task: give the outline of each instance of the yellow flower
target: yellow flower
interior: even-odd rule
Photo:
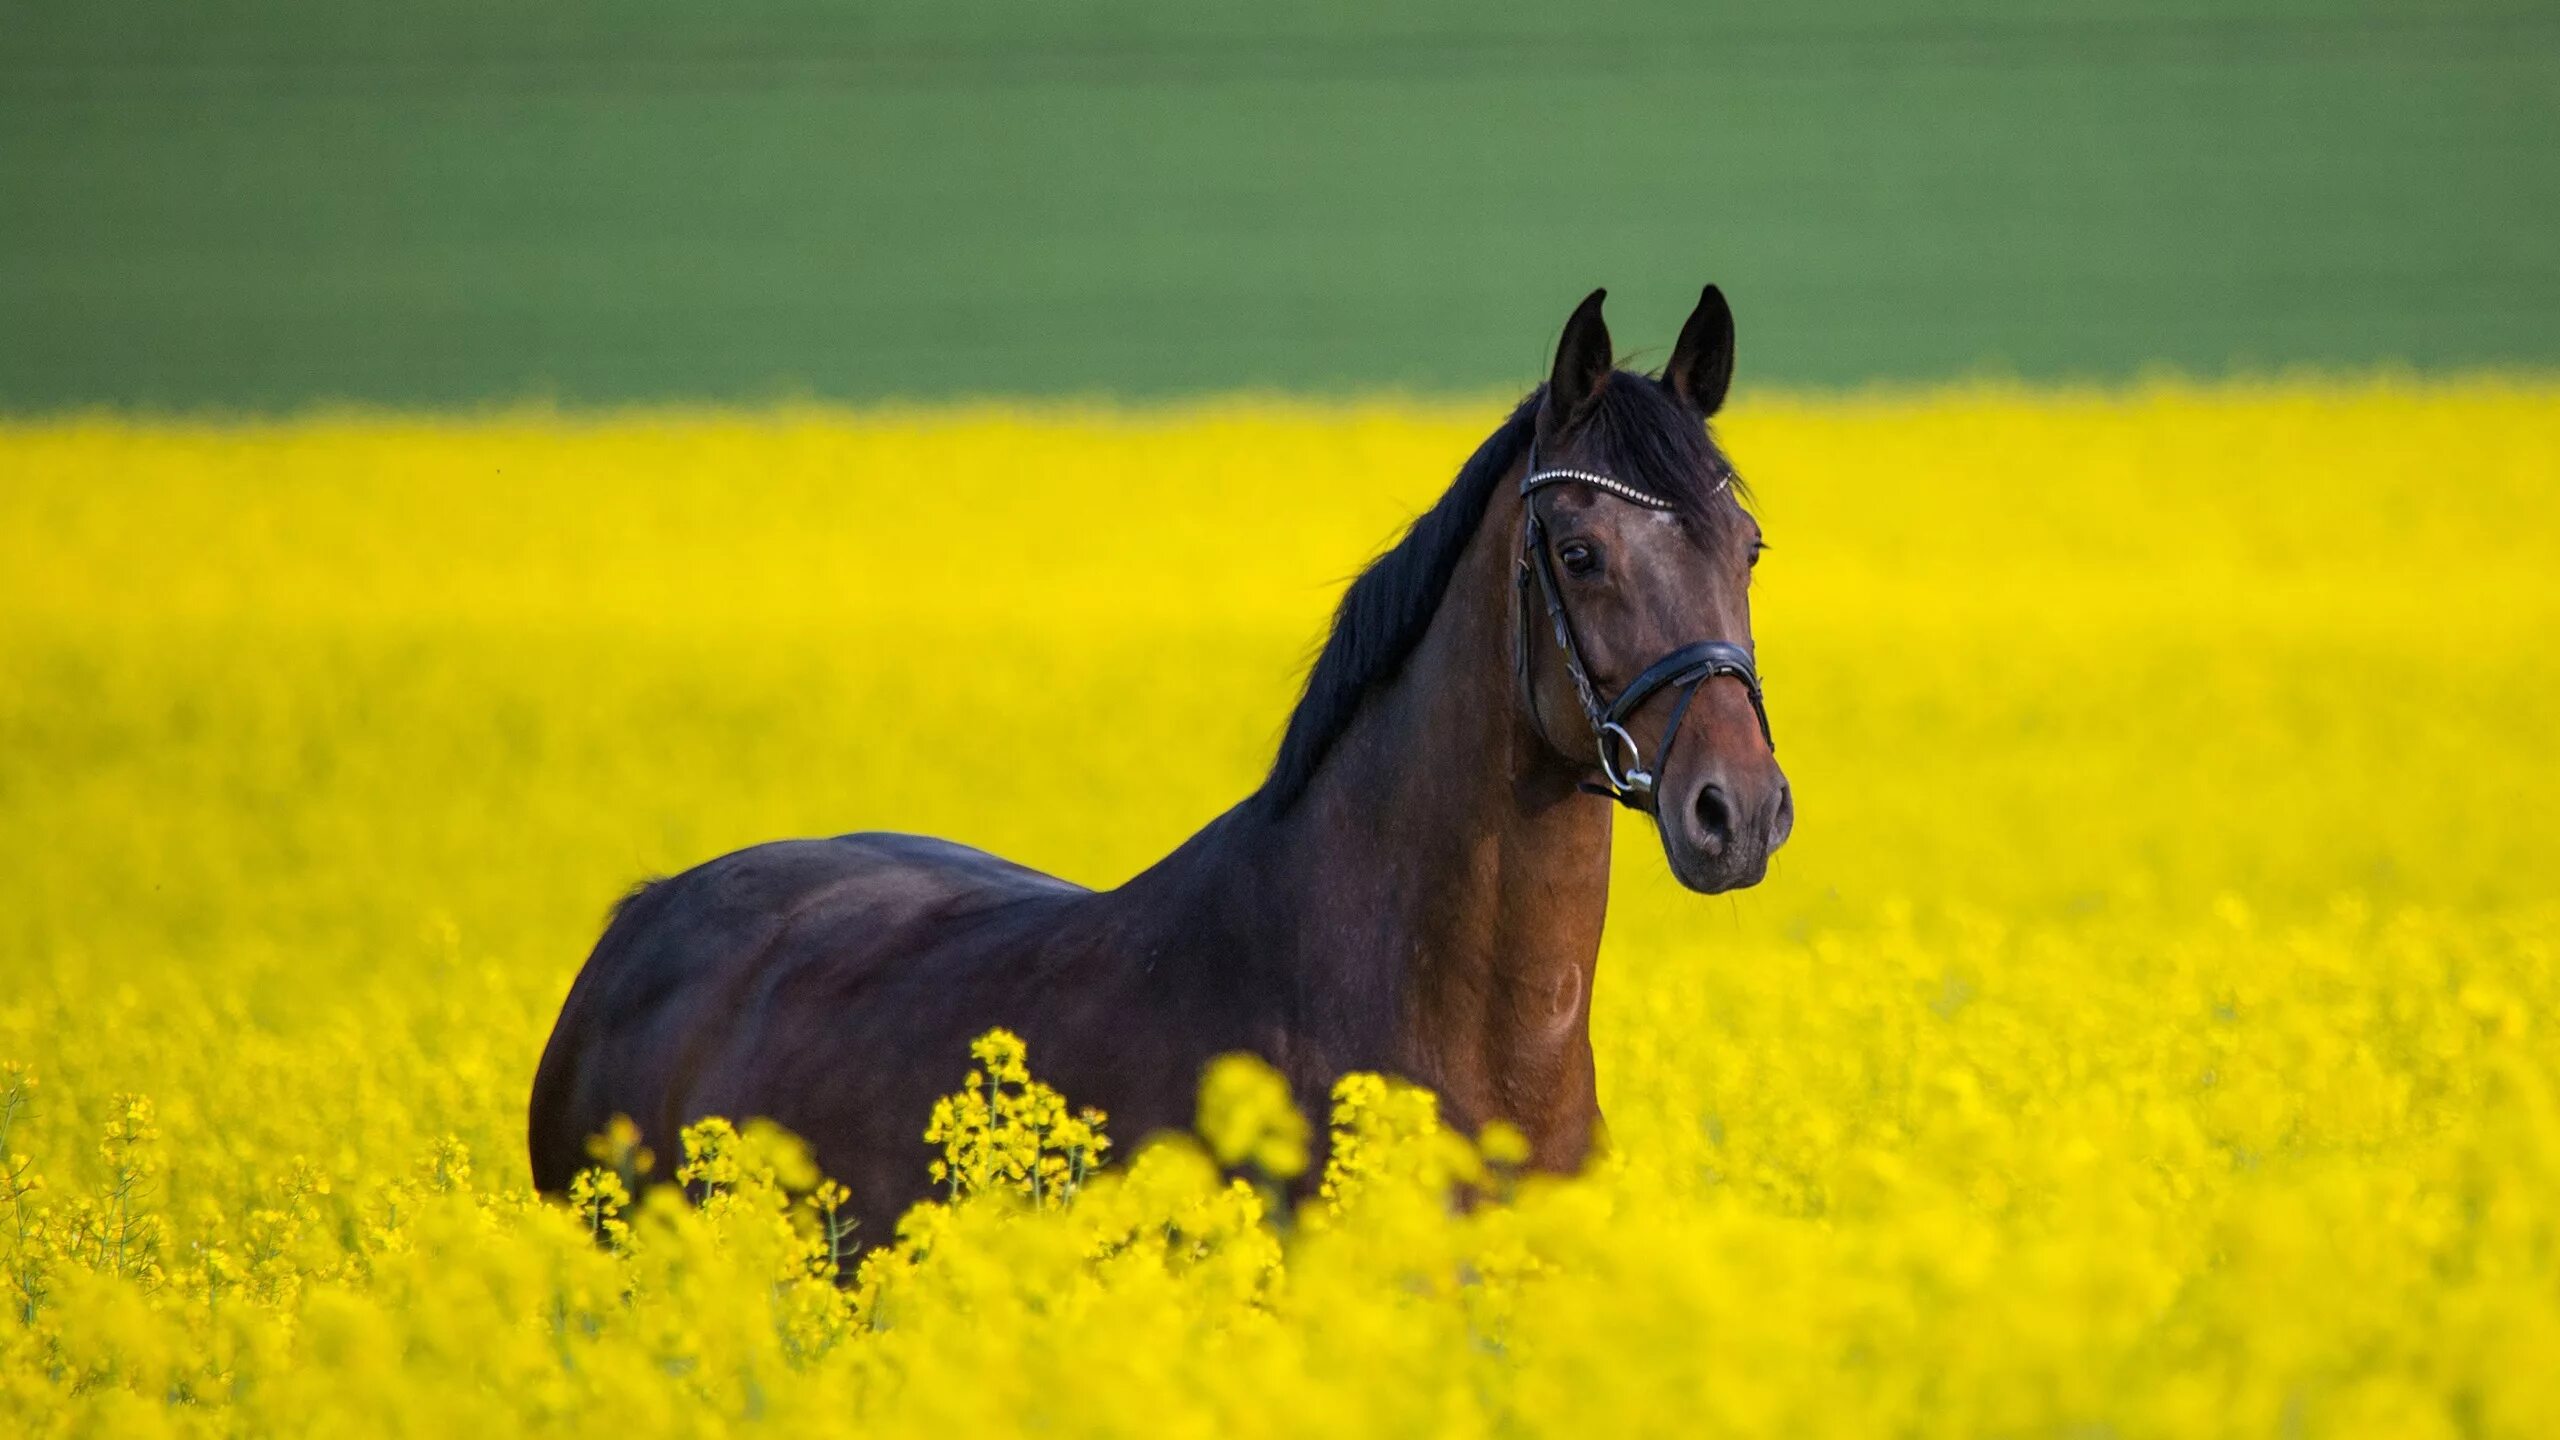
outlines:
[[[1296,1107],[1285,1079],[1256,1056],[1239,1053],[1218,1058],[1202,1076],[1198,1104],[1198,1131],[1221,1166],[1249,1166],[1276,1180],[1289,1180],[1304,1171],[1308,1162],[1309,1126]]]

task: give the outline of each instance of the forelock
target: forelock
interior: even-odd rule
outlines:
[[[1741,482],[1704,422],[1673,396],[1667,385],[1653,377],[1616,370],[1565,437],[1607,475],[1664,499],[1687,524],[1713,529],[1736,513],[1725,497],[1742,499]]]

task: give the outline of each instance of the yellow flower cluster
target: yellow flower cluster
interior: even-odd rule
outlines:
[[[2560,825],[2559,385],[2479,379],[1762,399],[1722,425],[1774,546],[1754,582],[1757,638],[1801,823],[1764,887],[1705,900],[1669,883],[1647,830],[1622,824],[1593,1016],[1608,1152],[1570,1182],[1523,1174],[1517,1133],[1446,1134],[1428,1096],[1360,1076],[1303,1118],[1267,1068],[1235,1060],[1203,1076],[1194,1136],[1110,1135],[1009,1036],[903,1061],[949,1078],[930,1147],[946,1191],[887,1234],[858,1234],[798,1143],[749,1116],[701,1123],[657,1155],[616,1125],[565,1202],[529,1193],[522,1105],[540,1043],[608,902],[634,880],[765,838],[879,827],[949,835],[1097,885],[1128,876],[1253,785],[1342,576],[1442,487],[1500,405],[1219,403],[1167,409],[0,423],[0,1432],[11,1435],[908,1434],[2552,1435],[2560,1432]]]
[[[1071,1203],[1108,1148],[1102,1112],[1089,1107],[1071,1116],[1060,1093],[1030,1077],[1023,1041],[1000,1028],[974,1041],[971,1054],[984,1069],[969,1071],[963,1090],[936,1103],[924,1139],[943,1148],[943,1158],[930,1162],[930,1175],[945,1184],[953,1200],[997,1190],[1019,1192],[1037,1209]]]

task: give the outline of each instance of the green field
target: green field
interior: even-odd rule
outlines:
[[[1736,294],[1749,381],[1822,385],[1991,371],[2035,378],[2294,367],[2548,365],[2560,360],[2560,12],[2548,4],[2248,1],[2127,11],[2047,0],[1983,0],[1919,10],[1859,0],[1768,8],[1642,0],[1578,7],[1180,5],[677,3],[161,4],[0,2],[0,410],[290,408],[331,399],[434,405],[548,394],[568,400],[1149,393],[1204,389],[1498,389],[1535,379],[1554,325],[1584,288],[1609,283],[1626,337],[1661,345],[1705,278]]]

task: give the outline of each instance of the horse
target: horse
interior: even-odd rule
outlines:
[[[1260,788],[1118,888],[1095,891],[944,839],[876,832],[758,844],[639,887],[616,908],[565,1001],[531,1089],[528,1144],[537,1188],[557,1195],[588,1162],[587,1139],[623,1116],[662,1154],[699,1117],[768,1118],[801,1137],[871,1244],[930,1189],[926,1121],[981,1033],[1002,1026],[1024,1038],[1038,1074],[1126,1138],[1188,1128],[1203,1066],[1239,1050],[1273,1065],[1312,1114],[1346,1072],[1381,1072],[1435,1091],[1447,1122],[1470,1132],[1498,1118],[1519,1129],[1533,1169],[1570,1173],[1588,1158],[1602,1127],[1589,1025],[1617,807],[1651,817],[1673,876],[1703,894],[1756,884],[1794,824],[1793,793],[1777,763],[1752,651],[1748,582],[1763,541],[1711,427],[1733,375],[1733,314],[1709,285],[1658,376],[1616,369],[1598,289],[1567,320],[1549,373],[1465,462],[1449,490],[1349,586]]]

